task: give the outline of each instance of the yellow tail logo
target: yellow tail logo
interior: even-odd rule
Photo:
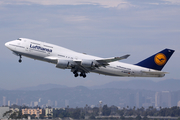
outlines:
[[[161,66],[165,64],[167,60],[166,56],[162,53],[159,53],[155,56],[154,60],[157,65]]]

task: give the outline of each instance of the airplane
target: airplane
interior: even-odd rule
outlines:
[[[55,64],[57,68],[66,69],[70,69],[73,73],[75,77],[81,76],[81,77],[85,78],[87,73],[93,72],[95,73],[112,76],[127,77],[164,77],[167,72],[165,72],[161,71],[170,58],[174,52],[176,50],[169,49],[165,49],[159,52],[136,64],[129,64],[121,62],[119,62],[119,60],[126,59],[130,56],[129,54],[123,55],[125,56],[117,57],[103,58],[85,54],[86,53],[81,53],[73,51],[69,49],[55,45],[44,42],[34,40],[25,38],[18,38],[18,39],[5,43],[5,46],[12,51],[15,55],[19,56],[19,61],[21,64],[22,60],[22,56],[28,57],[37,60],[39,60]]]

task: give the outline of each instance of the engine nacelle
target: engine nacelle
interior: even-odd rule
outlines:
[[[84,67],[97,67],[97,62],[93,60],[82,60],[81,65]]]
[[[59,59],[57,62],[56,67],[59,68],[64,69],[72,67],[72,66],[76,64],[71,60],[63,60]]]

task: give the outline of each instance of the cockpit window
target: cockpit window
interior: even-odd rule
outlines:
[[[20,38],[16,39],[21,41],[21,39]]]

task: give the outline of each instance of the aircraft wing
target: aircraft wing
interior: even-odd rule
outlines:
[[[120,57],[115,57],[102,59],[96,60],[97,62],[101,64],[107,66],[105,65],[110,65],[107,63],[118,61],[123,59],[127,59],[130,55],[128,54]]]
[[[94,60],[97,62],[95,63],[99,63],[94,67],[85,67],[82,65],[81,64],[82,60],[72,60],[77,64],[73,66],[76,68],[75,69],[79,70],[77,71],[82,71],[86,73],[90,72],[91,70],[101,67],[102,66],[106,67],[104,66],[110,65],[108,63],[117,61],[128,58],[130,55],[123,55],[125,56],[118,57],[106,58],[102,59],[98,59]],[[53,56],[49,56],[44,58],[45,60],[50,62],[57,63],[58,59],[57,57]]]

